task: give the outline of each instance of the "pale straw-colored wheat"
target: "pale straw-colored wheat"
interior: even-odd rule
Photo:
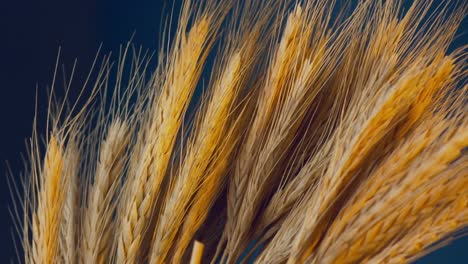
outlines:
[[[113,215],[116,208],[117,192],[119,189],[120,179],[123,175],[125,164],[125,156],[128,140],[128,126],[125,121],[115,120],[109,127],[106,137],[100,148],[99,161],[97,165],[93,183],[88,193],[87,202],[84,214],[81,243],[81,258],[83,263],[105,263],[109,256],[112,244],[108,241],[112,239],[115,231],[115,225],[113,222]]]
[[[77,237],[80,231],[77,227],[79,224],[80,198],[79,185],[80,152],[76,142],[70,141],[64,155],[63,173],[66,180],[64,187],[66,193],[65,204],[63,210],[63,218],[61,230],[61,254],[64,262],[69,263],[76,263],[77,256],[78,252]]]

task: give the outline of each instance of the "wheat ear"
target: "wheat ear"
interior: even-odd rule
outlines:
[[[308,53],[312,58],[306,59],[305,65],[310,63],[312,67],[305,77],[311,80],[301,85],[313,87],[305,89],[307,95],[303,98],[309,98],[310,107],[306,103],[298,109],[300,114],[303,107],[310,112],[302,129],[306,131],[303,137],[297,145],[298,160],[292,160],[289,165],[293,167],[282,175],[281,184],[262,213],[258,231],[262,231],[266,227],[273,225],[287,214],[306,192],[314,189],[319,178],[328,162],[333,143],[332,137],[334,130],[339,123],[340,113],[346,111],[346,98],[351,96],[352,90],[346,82],[351,64],[357,52],[349,42],[356,41],[354,37],[358,24],[363,21],[362,7],[353,13],[348,22],[343,24],[338,34],[332,34],[334,27],[327,29],[328,20],[324,18],[321,23],[319,17],[329,17],[324,6],[312,7],[312,26],[306,26],[316,33],[315,28],[321,28],[320,33],[312,35],[311,47]],[[299,90],[296,83],[290,88]],[[341,55],[343,49],[346,56]]]
[[[302,197],[294,206],[291,211],[280,225],[279,229],[275,232],[271,239],[268,242],[265,247],[255,261],[255,263],[276,263],[285,263],[288,259],[294,244],[290,242],[294,240],[303,224],[304,219],[306,215],[306,202]]]
[[[197,135],[193,142],[189,142],[190,146],[183,161],[183,165],[175,179],[174,187],[167,198],[164,210],[160,216],[159,224],[155,239],[157,242],[153,245],[152,252],[151,263],[163,263],[171,246],[179,228],[182,224],[186,212],[192,198],[200,184],[206,177],[206,170],[210,163],[216,163],[218,158],[222,159],[224,158],[214,156],[217,147],[221,146],[225,134],[227,125],[230,120],[229,116],[239,88],[237,79],[239,74],[241,63],[240,54],[236,52],[231,59],[219,83],[214,89],[213,94],[208,106],[203,120]]]
[[[150,224],[152,211],[155,205],[160,187],[167,169],[175,140],[185,111],[200,74],[202,65],[206,57],[205,50],[209,31],[210,21],[208,17],[203,17],[197,20],[187,37],[183,31],[182,41],[176,51],[177,55],[168,73],[167,79],[153,114],[148,135],[147,143],[142,152],[141,160],[135,176],[132,180],[128,204],[122,216],[120,227],[121,233],[119,239],[117,253],[117,262],[124,263],[134,263],[138,258],[137,254],[141,247],[141,243]]]
[[[197,230],[204,221],[207,216],[209,211],[220,191],[225,179],[230,162],[232,162],[232,154],[239,139],[240,132],[238,118],[232,117],[234,104],[239,90],[240,78],[242,78],[241,67],[241,55],[237,51],[228,62],[224,73],[214,89],[214,93],[212,97],[213,102],[207,108],[205,118],[197,137],[197,143],[199,150],[202,150],[202,144],[216,146],[216,149],[207,150],[206,155],[196,155],[192,158],[188,157],[188,160],[196,158],[190,166],[196,165],[203,173],[199,175],[198,186],[191,190],[193,198],[189,208],[186,213],[182,223],[178,241],[175,245],[175,250],[173,262],[178,263]],[[191,151],[190,155],[199,153],[194,145],[194,152]],[[192,175],[193,169],[184,172]]]
[[[293,55],[298,47],[299,43],[297,35],[301,27],[301,20],[302,8],[298,5],[288,18],[286,26],[275,56],[272,62],[272,68],[268,75],[269,76],[265,84],[265,88],[261,90],[257,105],[257,112],[253,121],[245,143],[239,155],[237,164],[233,178],[230,183],[229,187],[228,208],[228,215],[232,215],[228,219],[225,232],[229,234],[235,234],[232,232],[244,232],[238,229],[241,220],[234,216],[238,214],[248,181],[247,175],[249,174],[255,158],[257,149],[260,145],[260,140],[265,133],[274,110],[282,94],[288,79],[286,72],[290,71],[293,64]],[[240,241],[245,239],[245,234],[243,233],[238,236],[228,236],[228,243],[226,247],[225,253],[232,252],[230,258],[235,258],[240,249],[239,245]],[[233,221],[230,219],[238,219]]]
[[[77,243],[78,239],[79,231],[77,228],[79,226],[80,198],[79,178],[80,154],[78,146],[74,140],[70,140],[67,145],[65,152],[63,165],[64,167],[63,172],[65,181],[65,188],[66,192],[65,205],[63,211],[63,215],[61,231],[61,248],[62,258],[65,263],[73,264],[76,263],[77,257],[79,252]]]
[[[117,192],[124,169],[126,160],[125,153],[129,137],[128,130],[128,125],[123,121],[117,119],[110,125],[106,136],[100,148],[99,160],[94,177],[94,181],[88,192],[87,202],[87,206],[84,212],[83,226],[82,249],[81,257],[83,263],[105,263],[109,257],[112,236],[114,231],[113,215],[117,204]]]
[[[63,179],[62,175],[63,163],[63,147],[58,141],[56,137],[52,135],[47,146],[47,150],[45,158],[43,171],[41,177],[41,184],[38,196],[38,200],[37,211],[34,213],[32,223],[33,247],[32,257],[33,263],[56,263],[59,259],[60,238],[62,211],[65,200],[65,191],[63,187]]]
[[[266,85],[267,89],[262,90],[259,100],[257,108],[259,112],[252,124],[250,131],[239,157],[239,166],[237,166],[235,175],[230,186],[229,195],[230,211],[235,212],[235,205],[241,196],[246,180],[245,176],[248,172],[249,166],[252,162],[255,147],[253,145],[259,134],[263,133],[270,118],[273,110],[275,108],[286,78],[284,71],[290,67],[291,54],[297,44],[297,35],[300,28],[299,19],[302,9],[298,6],[296,10],[289,16],[288,21],[276,53],[275,58],[272,63],[272,68],[269,73],[269,77]]]

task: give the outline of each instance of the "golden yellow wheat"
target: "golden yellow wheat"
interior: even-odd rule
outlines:
[[[157,54],[156,70],[149,76],[150,58],[128,45],[119,55],[115,80],[110,80],[114,69],[110,57],[105,56],[88,99],[83,95],[84,104],[58,103],[51,98],[44,139],[34,129],[29,148],[29,160],[18,221],[21,232],[21,257],[25,263],[409,263],[447,243],[454,234],[464,234],[468,225],[468,127],[466,45],[452,52],[448,51],[468,8],[468,4],[452,1],[416,0],[403,12],[400,0],[357,1],[357,5],[337,6],[334,0],[274,1],[257,0],[192,2],[187,0],[183,3],[175,33]],[[195,91],[204,88],[192,119],[187,113],[196,100]]]

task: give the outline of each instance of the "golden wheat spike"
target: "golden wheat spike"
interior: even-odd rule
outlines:
[[[239,165],[236,169],[237,170],[231,184],[229,194],[231,201],[237,201],[241,196],[246,179],[243,175],[247,174],[254,157],[255,145],[259,135],[263,134],[270,119],[272,112],[276,105],[283,88],[286,81],[284,70],[289,69],[291,61],[291,54],[297,46],[297,36],[300,25],[299,21],[302,10],[299,5],[294,12],[290,14],[274,59],[271,64],[271,68],[267,82],[261,92],[257,107],[258,111],[252,124],[238,161]],[[233,212],[237,209],[233,203],[229,205]]]
[[[245,232],[249,232],[249,228],[253,222],[263,199],[271,193],[281,179],[281,167],[285,166],[284,160],[287,158],[287,150],[292,144],[294,140],[305,113],[304,109],[308,107],[309,102],[313,100],[317,92],[313,90],[307,90],[307,82],[314,71],[312,61],[304,61],[303,69],[298,73],[298,78],[289,88],[291,91],[284,103],[279,109],[277,119],[272,125],[271,130],[265,141],[264,147],[259,150],[257,161],[252,167],[249,179],[238,215],[238,221],[239,227],[234,231],[236,235],[236,240],[246,236]],[[245,242],[240,242],[240,249],[246,246]]]
[[[337,64],[341,56],[336,51],[344,47],[346,37],[342,35],[335,37],[337,42],[329,47],[330,35],[326,26],[328,22],[326,12],[331,12],[318,2],[316,6],[312,4],[302,12],[304,26],[298,39],[300,50],[292,53],[294,66],[278,104],[272,113],[273,117],[257,154],[256,161],[251,170],[242,204],[246,206],[240,209],[239,220],[241,226],[249,227],[259,213],[263,217],[255,232],[261,233],[285,214],[303,193],[304,189],[310,188],[315,177],[307,174],[313,174],[312,168],[317,169],[316,165],[321,162],[324,156],[318,153],[312,157],[307,169],[302,170],[300,175],[289,175],[291,168],[303,166],[301,159],[290,158],[289,154],[295,151],[299,153],[307,151],[321,140],[329,128],[328,119],[341,107],[341,103],[330,104],[331,112],[318,108],[322,107],[328,110],[323,102],[330,98],[324,98],[324,94],[335,94],[334,88],[327,85],[336,68],[327,66]],[[300,138],[301,130],[308,126],[311,122],[315,125],[313,135],[318,138],[310,139],[308,134]],[[258,208],[273,192],[273,198],[268,202],[268,206],[262,213]],[[289,177],[296,177],[281,191],[282,185],[289,182]],[[237,230],[236,236],[239,237],[244,234]],[[320,34],[314,29],[321,29]],[[243,230],[253,232],[252,230]]]
[[[255,263],[285,263],[288,259],[291,253],[293,246],[292,242],[297,235],[303,223],[304,218],[307,214],[306,212],[307,208],[302,198],[295,206],[288,215],[285,220],[281,223],[279,228],[272,237],[271,241],[267,244],[255,261]]]
[[[292,67],[296,66],[293,58],[297,56],[296,52],[300,43],[298,33],[302,26],[301,22],[302,8],[298,5],[293,12],[289,15],[286,26],[276,52],[269,75],[264,87],[260,92],[260,96],[258,100],[256,116],[251,125],[249,134],[239,156],[239,161],[233,179],[230,184],[229,199],[231,203],[229,206],[230,214],[237,217],[233,219],[228,219],[227,228],[230,228],[229,233],[233,234],[232,238],[228,238],[227,250],[225,252],[231,252],[229,258],[236,258],[239,253],[238,251],[244,246],[246,237],[245,232],[247,231],[240,226],[240,221],[242,217],[237,216],[239,211],[248,217],[249,212],[241,212],[244,208],[241,208],[242,202],[248,192],[246,189],[249,181],[246,175],[250,174],[254,160],[256,157],[257,148],[261,146],[261,141],[266,134],[268,125],[280,100],[285,91],[288,80],[287,72],[290,72]],[[251,219],[245,219],[247,222]],[[247,210],[252,210],[252,207]],[[230,259],[228,262],[234,260]]]
[[[129,203],[124,214],[121,219],[121,233],[118,244],[117,257],[117,262],[135,262],[138,258],[138,252],[146,231],[149,227],[151,214],[158,196],[160,186],[164,177],[183,115],[200,73],[200,69],[205,57],[204,52],[209,35],[210,19],[202,16],[194,25],[186,38],[184,36],[173,66],[168,74],[168,81],[164,85],[161,96],[158,100],[157,109],[154,109],[154,115],[151,126],[148,143],[144,149],[136,175],[133,180]]]
[[[454,59],[448,57],[440,59],[440,63],[437,59],[426,71],[427,76],[423,77],[424,88],[417,97],[415,101],[410,108],[405,121],[401,128],[399,128],[396,137],[401,139],[423,116],[435,101],[452,86],[447,84],[453,79],[455,67]]]
[[[181,225],[190,202],[201,183],[205,180],[207,167],[212,163],[216,163],[218,158],[223,159],[222,157],[215,157],[214,155],[217,147],[221,146],[226,132],[226,128],[230,119],[229,115],[232,110],[234,101],[239,88],[237,78],[240,73],[241,57],[239,53],[235,53],[232,57],[219,83],[214,89],[213,93],[197,135],[193,142],[189,142],[188,152],[183,161],[183,165],[176,177],[175,183],[166,200],[165,207],[159,217],[157,233],[155,235],[155,242],[151,250],[152,254],[150,263],[163,263]]]
[[[63,163],[63,148],[56,138],[52,135],[47,146],[47,151],[44,163],[43,171],[41,177],[41,184],[38,196],[38,200],[37,211],[33,214],[32,228],[33,242],[32,263],[54,263],[59,261],[60,237],[60,226],[62,215],[62,210],[65,200],[65,191],[63,188],[63,179],[62,175]]]
[[[390,194],[397,190],[399,182],[409,177],[408,174],[412,163],[426,153],[429,147],[449,128],[451,124],[439,118],[434,118],[415,131],[414,135],[407,140],[404,144],[396,149],[396,152],[391,154],[388,159],[379,166],[375,172],[372,172],[370,176],[356,192],[354,197],[350,198],[348,204],[334,221],[321,244],[321,248],[317,251],[325,250],[329,244],[329,246],[339,240],[345,234],[352,224],[355,218],[364,215],[370,214],[369,210],[365,208],[378,201],[383,200]]]
[[[315,189],[317,180],[324,170],[324,165],[327,161],[329,151],[331,148],[331,140],[324,145],[320,151],[316,153],[312,158],[306,162],[294,178],[282,189],[275,192],[268,205],[263,211],[259,226],[262,230],[280,220],[293,208],[307,192]]]
[[[372,212],[369,208],[391,197],[397,196],[398,190],[405,192],[410,188],[416,190],[425,184],[431,187],[445,184],[437,184],[437,175],[452,163],[460,154],[466,145],[466,133],[462,131],[466,125],[463,119],[462,101],[454,101],[451,105],[441,109],[437,109],[435,115],[430,115],[422,124],[413,131],[411,135],[390,154],[365,181],[356,191],[354,196],[347,201],[348,205],[344,207],[333,223],[324,240],[318,253],[337,244],[340,239],[353,228],[353,223],[360,217],[372,217]],[[450,177],[455,174],[457,168],[463,170],[467,162],[458,162],[454,170],[444,173],[445,177]],[[426,205],[433,201],[442,203],[442,199],[433,197],[428,193],[423,193],[424,198],[412,199],[427,199]],[[461,186],[464,186],[464,176],[460,175],[452,181],[461,181]],[[416,215],[419,211],[423,215],[425,210],[413,208],[412,212]],[[441,191],[452,191],[457,194],[456,189],[452,186]],[[431,167],[419,173],[418,168],[423,168],[426,164]],[[382,214],[384,209],[389,207],[378,205]],[[464,91],[454,92],[463,98]],[[445,119],[449,112],[452,116],[449,120]],[[403,199],[403,195],[400,195],[397,200]],[[408,206],[415,206],[415,201]],[[399,225],[392,223],[394,227]],[[445,89],[451,90],[450,86]],[[404,222],[409,224],[410,220]],[[383,240],[378,240],[384,244]]]
[[[419,155],[424,152],[429,145],[434,143],[437,138],[442,135],[443,131],[449,127],[449,123],[439,118],[434,118],[417,129],[415,134],[404,144],[396,149],[396,152],[392,153],[384,163],[378,167],[376,171],[372,172],[368,179],[362,184],[362,191],[356,193],[355,197],[350,198],[348,207],[342,211],[333,224],[327,235],[333,237],[333,232],[340,232],[339,230],[348,224],[352,215],[361,210],[366,206],[368,201],[373,200],[377,201],[387,192],[392,190],[392,183],[397,182],[401,179],[402,175]]]
[[[276,191],[263,212],[258,232],[283,218],[306,192],[314,188],[328,161],[333,141],[331,136],[339,118],[340,113],[346,109],[346,97],[350,96],[352,90],[347,87],[352,86],[346,83],[348,73],[353,58],[359,51],[347,42],[355,40],[356,25],[363,20],[364,13],[358,10],[353,13],[350,20],[339,33],[331,38],[323,28],[326,28],[327,20],[321,25],[318,21],[311,22],[312,27],[321,27],[319,38],[313,37],[310,53],[313,58],[308,60],[313,66],[312,70],[305,76],[310,79],[308,83],[302,85],[309,86],[306,98],[314,98],[309,107],[312,112],[306,119],[306,134],[296,147],[301,159],[294,160],[290,165],[297,166],[297,170],[291,170],[282,175],[281,186]],[[314,8],[313,17],[318,20],[325,14],[320,13],[320,8]],[[339,51],[344,49],[347,54],[343,56]],[[304,165],[302,160],[307,160]],[[341,63],[337,64],[340,59]]]

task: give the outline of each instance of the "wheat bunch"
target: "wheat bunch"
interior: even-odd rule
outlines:
[[[29,147],[29,159],[20,197],[20,204],[15,211],[21,243],[21,258],[26,263],[409,263],[448,242],[453,235],[463,234],[468,224],[468,138],[466,45],[452,52],[448,50],[465,15],[468,5],[450,1],[438,4],[432,1],[416,0],[403,12],[400,0],[359,1],[356,5],[339,6],[333,0],[273,1],[201,1],[197,3],[186,0],[183,4],[174,35],[166,38],[156,57],[156,70],[149,72],[153,57],[129,44],[121,49],[116,65],[105,55],[99,68],[97,59],[91,70],[97,75],[88,78],[77,102],[72,104],[56,100],[52,89],[46,121],[47,131],[34,130]],[[201,88],[205,90],[196,106],[195,91]],[[66,95],[71,87],[71,79],[65,82]],[[55,76],[51,87],[57,86]]]

